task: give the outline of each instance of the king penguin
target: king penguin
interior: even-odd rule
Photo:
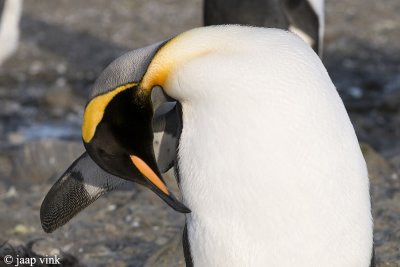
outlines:
[[[183,238],[186,266],[290,266],[365,267],[372,266],[373,232],[367,168],[352,125],[341,100],[324,66],[312,49],[294,34],[282,30],[231,25],[199,28],[188,31],[166,41],[128,53],[111,64],[96,81],[84,112],[82,136],[86,152],[76,160],[49,192],[41,207],[42,227],[49,232],[60,226],[104,192],[112,189],[122,180],[134,181],[148,187],[174,209],[187,214]],[[154,110],[152,95],[155,87],[177,103],[177,111],[181,120],[175,161],[178,179],[183,198],[181,202],[172,195],[162,178],[153,149],[153,124]]]
[[[322,57],[325,16],[325,0],[204,0],[203,11],[203,20],[205,26],[213,25],[232,24],[237,24],[264,27],[284,29],[290,30],[298,35],[305,41]]]
[[[0,19],[0,67],[16,50],[18,45],[19,35],[19,24],[21,16],[23,3],[22,0],[0,0],[0,9],[2,6],[2,15]]]

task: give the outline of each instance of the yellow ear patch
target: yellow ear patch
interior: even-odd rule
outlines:
[[[90,101],[85,109],[84,114],[82,126],[82,134],[83,140],[87,143],[89,143],[93,137],[95,133],[97,126],[103,118],[104,112],[107,106],[112,99],[119,93],[125,90],[133,87],[137,85],[136,83],[127,83],[127,84],[120,86],[109,92],[105,94],[101,95],[95,97]]]
[[[145,74],[139,86],[144,89],[150,89],[157,85],[161,86],[165,89],[164,85],[171,73],[177,70],[181,66],[187,62],[195,58],[204,56],[211,52],[213,47],[212,45],[208,46],[199,45],[195,37],[198,30],[200,29],[195,29],[181,34],[168,41],[155,55],[151,61]]]

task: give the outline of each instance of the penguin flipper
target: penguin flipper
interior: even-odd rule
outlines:
[[[101,169],[89,156],[85,151],[77,160],[75,160],[72,164],[51,188],[42,203],[40,211],[40,218],[43,230],[49,234],[66,223],[82,210],[88,206],[105,193],[114,189],[126,181],[110,174]]]
[[[155,109],[152,123],[154,135],[153,145],[158,167],[161,172],[164,173],[174,166],[177,155],[178,137],[178,133],[180,126],[179,114],[177,113],[176,102],[171,102],[162,92],[158,92],[155,96],[152,92],[152,99],[155,99],[156,104],[152,106]]]

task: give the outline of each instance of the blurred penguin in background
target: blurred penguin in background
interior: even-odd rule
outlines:
[[[0,0],[1,15],[0,24],[0,67],[16,50],[18,45],[19,35],[19,22],[21,17],[22,5],[22,0]]]
[[[237,24],[274,28],[287,29],[297,34],[305,41],[321,56],[323,47],[324,21],[324,0],[204,0],[204,25]]]

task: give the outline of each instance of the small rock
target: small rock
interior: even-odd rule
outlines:
[[[61,63],[59,63],[58,65],[57,63],[56,70],[59,75],[61,75],[65,74],[67,70],[67,66],[65,64]]]
[[[71,248],[75,247],[73,246],[75,245],[71,243],[71,244],[64,245],[62,248],[62,249],[63,252],[67,252],[71,250]]]
[[[20,132],[12,132],[8,134],[7,138],[10,144],[15,145],[19,145],[25,142],[25,136]]]
[[[132,227],[136,228],[140,227],[140,221],[138,220],[134,220],[131,224]]]
[[[67,85],[65,78],[59,78],[56,82],[55,87],[51,88],[51,90],[48,90],[45,96],[45,100],[47,104],[55,109],[64,110],[68,109],[71,105],[72,102],[73,104],[73,96],[71,88]]]
[[[350,95],[354,98],[358,99],[362,97],[363,96],[363,92],[361,88],[357,87],[350,87],[348,91]]]
[[[43,71],[44,67],[42,62],[38,61],[33,61],[35,62],[31,63],[28,71],[30,75],[35,76],[39,74],[39,73]]]
[[[389,160],[390,163],[399,174],[400,172],[400,154],[398,155],[397,155],[393,157]]]
[[[1,155],[0,153],[0,177],[7,177],[11,176],[12,171],[13,167],[12,165],[12,161],[8,155]]]
[[[105,246],[101,244],[99,244],[97,245],[91,249],[90,254],[95,254],[93,255],[100,256],[107,255],[111,254],[111,253],[110,249]]]
[[[56,248],[55,243],[50,240],[46,239],[42,239],[37,241],[33,244],[32,249],[36,254],[41,255],[49,255],[47,256],[58,255],[58,257],[61,253],[60,249]]]
[[[4,199],[13,198],[18,196],[18,194],[14,186],[11,186],[9,190],[3,195],[0,195],[0,199]]]
[[[61,77],[57,79],[55,84],[56,86],[57,87],[62,88],[66,86],[67,82],[67,80],[63,77]]]
[[[116,210],[117,206],[114,204],[112,204],[108,206],[107,209],[108,211],[112,211]]]
[[[168,239],[164,237],[160,236],[162,237],[158,237],[155,241],[156,244],[161,246],[162,245],[166,244],[168,241]]]
[[[30,232],[30,230],[27,226],[22,224],[18,224],[18,226],[17,224],[13,230],[13,233],[16,234],[22,235],[26,234]]]
[[[106,223],[104,228],[107,233],[113,235],[119,234],[117,233],[119,232],[117,227],[114,224]]]

